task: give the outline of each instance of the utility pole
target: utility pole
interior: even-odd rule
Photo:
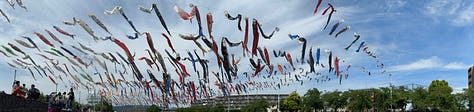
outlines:
[[[393,91],[392,78],[392,74],[389,74],[390,80],[390,84],[391,90],[390,95],[391,93],[390,97],[391,95],[391,100],[390,107],[392,112],[393,110]]]

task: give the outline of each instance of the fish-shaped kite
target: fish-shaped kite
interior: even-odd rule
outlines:
[[[1,13],[3,17],[4,15],[4,17],[10,24],[10,20],[6,14],[7,13],[4,13],[0,8],[0,13]]]
[[[333,33],[337,28],[340,24],[344,23],[344,19],[341,19],[340,21],[333,26],[329,34],[330,35],[334,34]]]
[[[336,12],[336,11],[330,2],[329,4],[328,2],[329,7],[328,5],[328,8],[327,8],[323,11],[322,15],[326,15],[325,14],[328,10],[329,9],[331,9],[331,12],[329,13],[327,21],[324,27],[325,30],[330,21],[333,13]]]
[[[336,34],[335,36],[337,39],[337,36],[350,29],[350,26],[347,26],[345,27]]]
[[[71,37],[73,40],[75,36],[74,34],[71,34],[63,30],[56,26],[53,26],[54,29],[60,33],[67,36]]]
[[[307,42],[305,38],[301,37],[297,39],[299,40],[298,41],[301,43],[303,43],[302,50],[301,61],[300,59],[301,63],[304,63],[304,57],[305,55]]]
[[[345,48],[343,48],[347,51],[360,37],[360,35],[356,33],[354,33],[354,37],[355,39],[350,43],[352,44],[350,44]]]
[[[132,28],[135,32],[135,37],[131,36],[132,35],[128,35],[126,36],[130,39],[137,39],[139,35],[143,34],[139,32],[136,28],[132,22],[125,14],[122,8],[123,7],[117,6],[115,7],[111,10],[107,10],[103,12],[106,14],[111,15],[116,13],[120,13]]]
[[[169,30],[168,29],[168,28],[165,21],[162,16],[158,8],[157,9],[157,4],[153,3],[151,8],[149,9],[143,8],[145,7],[140,6],[139,9],[140,10],[147,13],[151,13],[152,9],[154,11],[159,19],[161,24],[165,29],[167,31],[168,35],[172,36]]]
[[[258,29],[257,30],[258,26],[258,23],[256,19],[253,19],[252,27],[253,29],[253,41],[252,52],[252,56],[257,55],[257,50],[259,38]]]
[[[34,32],[34,34],[38,36],[44,43],[54,48],[56,47],[48,40],[47,40],[45,36],[37,32]]]
[[[77,24],[77,23],[91,36],[92,36],[95,41],[97,41],[99,39],[94,33],[90,27],[89,25],[88,25],[82,20],[75,17],[73,18],[73,22],[68,22],[66,21],[62,22],[66,25],[70,25],[73,26]]]
[[[242,15],[241,14],[237,14],[237,16],[233,17],[227,12],[229,11],[224,11],[224,15],[225,15],[227,19],[232,20],[238,20],[238,25],[237,23],[238,30],[242,31],[241,25]]]
[[[313,16],[317,13],[318,9],[322,2],[322,0],[318,0],[316,7],[313,13]]]
[[[48,34],[48,36],[49,34],[51,38],[54,38],[52,39],[58,42],[62,45],[63,45],[63,42],[56,36],[51,32],[49,30],[45,29],[45,30]]]
[[[111,35],[112,35],[106,26],[102,23],[100,19],[98,19],[98,17],[91,13],[89,13],[88,15],[92,20],[93,18],[93,21],[108,33]]]

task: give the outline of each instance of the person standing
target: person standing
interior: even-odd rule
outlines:
[[[21,93],[20,81],[15,81],[12,87],[13,88],[12,93],[12,95],[20,97],[22,99],[26,98],[25,97],[24,94]]]
[[[73,104],[74,100],[74,96],[75,98],[73,88],[70,88],[70,92],[68,94],[68,107],[72,109]]]
[[[37,88],[36,89],[34,84],[32,84],[30,89],[28,91],[28,97],[26,98],[33,100],[37,100],[38,99],[40,95],[40,92]]]

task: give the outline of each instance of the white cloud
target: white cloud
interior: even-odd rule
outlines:
[[[425,6],[424,11],[425,14],[429,15],[438,16],[446,15],[451,15],[455,14],[459,7],[462,1],[458,0],[436,0],[438,1],[434,1]]]
[[[402,65],[398,65],[393,67],[393,71],[408,71],[424,69],[434,68],[438,67],[442,65],[440,59],[438,57],[434,56],[433,57],[422,59],[419,60],[408,64]]]
[[[451,62],[447,64],[443,63],[441,59],[436,56],[431,56],[433,57],[420,59],[414,62],[408,64],[404,64],[395,66],[392,67],[391,70],[396,71],[410,71],[426,69],[436,69],[451,70],[455,70],[466,69],[470,66],[461,62]]]
[[[453,62],[449,63],[445,65],[442,67],[443,69],[452,70],[466,69],[469,68],[470,65],[458,62]]]
[[[462,26],[472,24],[474,21],[474,5],[471,4],[467,9],[463,9],[455,19],[451,21],[454,25],[458,26]]]

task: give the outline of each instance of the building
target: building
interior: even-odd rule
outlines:
[[[270,105],[278,105],[279,101],[285,100],[289,95],[290,94],[252,94],[248,95],[233,95],[225,97],[225,96],[214,97],[214,98],[198,100],[197,102],[191,104],[191,106],[197,106],[204,105],[202,106],[211,105],[221,104],[225,107],[226,111],[227,109],[234,110],[239,110],[245,106],[249,103],[260,99],[266,100]]]
[[[474,75],[473,77],[474,73],[474,66],[473,66],[469,68],[468,71],[468,88],[474,88]]]

